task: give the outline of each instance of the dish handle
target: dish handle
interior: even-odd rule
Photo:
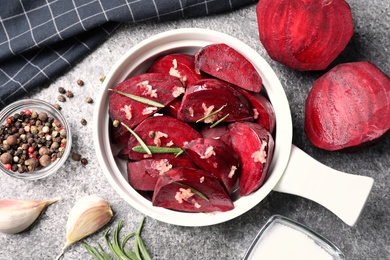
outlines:
[[[319,162],[294,145],[292,145],[289,161],[284,173],[279,181],[273,190],[276,191],[300,196],[316,202],[327,208],[347,224],[351,226],[355,225],[365,205],[375,180],[369,177],[351,174],[335,170]]]

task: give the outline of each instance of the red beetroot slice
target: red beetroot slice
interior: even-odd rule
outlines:
[[[177,147],[182,148],[187,143],[194,139],[201,137],[201,135],[189,125],[175,118],[168,116],[154,116],[146,119],[139,124],[134,130],[139,137],[143,140],[146,145],[164,147]],[[128,141],[129,153],[129,159],[134,160],[140,160],[148,158],[148,154],[131,151],[132,147],[141,145],[132,134]],[[177,155],[173,154],[152,154],[152,158],[156,159],[165,158],[173,158]],[[185,156],[184,154],[179,156]]]
[[[160,113],[165,114],[163,115],[171,116],[175,118],[177,118],[178,111],[181,105],[182,99],[181,97],[178,97],[166,106],[161,110],[160,109]]]
[[[157,180],[159,176],[164,174],[168,171],[176,167],[190,167],[195,168],[195,164],[187,157],[185,158],[161,159],[147,159],[139,161],[132,162],[128,162],[127,167],[127,171],[129,183],[134,189],[138,190],[149,191],[153,191],[155,187]]]
[[[199,168],[212,173],[215,176],[222,182],[226,189],[229,194],[233,193],[239,174],[239,166],[240,162],[238,156],[234,150],[221,140],[218,140],[210,138],[199,138],[190,142],[183,147],[186,153],[194,162]]]
[[[305,124],[305,133],[314,146],[331,151],[362,146],[376,141],[390,130],[390,79],[377,67],[373,64],[368,62],[352,62],[338,65],[316,80],[306,99]]]
[[[242,90],[242,92],[248,99],[251,103],[253,107],[254,111],[254,116],[255,122],[256,122],[264,126],[267,130],[268,131],[272,133],[274,130],[276,122],[276,118],[274,110],[272,105],[269,100],[259,93],[250,93],[244,90]]]
[[[159,177],[155,189],[152,200],[153,207],[154,206],[189,212],[211,212],[220,211],[224,212],[233,209],[234,205],[229,196],[226,192],[220,181],[209,173],[199,169],[178,167]],[[198,195],[189,188],[190,187],[195,190],[206,196],[207,200]],[[184,186],[177,184],[177,182],[186,185]]]
[[[225,44],[222,43],[218,44],[213,44],[203,47],[200,51],[195,54],[195,68],[211,75],[247,90],[254,92],[260,92],[262,85],[262,78],[251,63],[241,54],[231,47]]]
[[[229,114],[223,122],[231,122],[243,120],[253,120],[253,110],[249,101],[245,96],[235,89],[230,84],[217,79],[204,79],[199,81],[194,85],[188,86],[185,93],[180,107],[178,113],[178,118],[187,122],[195,122],[214,112],[223,107],[221,111],[201,121],[203,122],[208,123],[213,123]]]
[[[319,1],[315,0],[262,0],[257,3],[256,11],[260,41],[271,58],[293,69],[304,71],[309,70],[321,70],[326,69],[333,60],[344,50],[352,36],[354,31],[351,10],[349,4],[344,0]]]
[[[201,74],[195,70],[194,59],[194,55],[179,53],[175,53],[173,54],[169,54],[162,57],[155,61],[149,69],[148,72],[155,72],[164,73],[171,76],[179,78],[184,85],[190,85],[195,83],[202,78]]]
[[[270,133],[262,126],[256,123],[248,122],[237,122],[230,125],[229,126],[233,147],[239,156],[241,163],[241,174],[239,180],[240,195],[245,196],[259,189],[264,183],[273,155],[274,145],[274,141]]]
[[[146,98],[160,103],[166,106],[182,93],[184,93],[185,89],[181,82],[177,78],[161,73],[144,73],[126,80],[115,87],[114,90],[115,90]],[[112,91],[110,95],[109,104],[109,112],[111,120],[118,120],[124,123],[131,128],[139,124],[143,120],[154,113],[160,110],[161,108],[141,103],[125,96]],[[125,140],[126,136],[128,136],[126,128],[120,125],[120,126],[113,130],[113,140]]]
[[[212,128],[211,128],[207,125],[200,130],[200,134],[201,134],[203,138],[210,138],[217,139],[221,140],[231,147],[232,147],[230,134],[229,129],[227,124],[220,124],[216,126]]]

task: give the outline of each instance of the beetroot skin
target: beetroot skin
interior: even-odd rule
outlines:
[[[256,9],[260,40],[271,58],[293,69],[302,71],[313,70],[325,70],[329,65],[346,47],[354,32],[352,16],[350,7],[345,0],[260,0]]]
[[[390,130],[390,79],[377,67],[373,64],[368,62],[352,62],[338,65],[316,80],[306,100],[305,123],[305,131],[307,136],[314,146],[331,151],[354,147],[358,147],[375,141]]]

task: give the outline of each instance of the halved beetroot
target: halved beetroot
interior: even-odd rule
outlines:
[[[183,147],[186,153],[194,162],[199,168],[212,173],[215,176],[222,182],[226,189],[229,194],[233,192],[239,175],[239,166],[240,162],[237,153],[229,146],[221,140],[209,138],[199,138],[190,142]]]
[[[223,43],[216,44],[213,44],[203,47],[200,51],[195,54],[195,68],[206,73],[240,87],[253,92],[260,92],[262,85],[262,78],[251,63],[241,54],[233,48]]]
[[[195,83],[202,78],[201,74],[195,70],[194,59],[194,55],[187,54],[181,53],[176,53],[172,54],[169,54],[162,57],[155,61],[151,66],[147,72],[153,72],[164,73],[176,77],[180,79],[184,85],[190,85]]]
[[[264,126],[268,131],[272,133],[274,130],[276,122],[276,118],[274,110],[272,105],[269,100],[259,93],[250,93],[244,90],[242,90],[242,92],[248,99],[251,103],[253,107],[254,111],[254,116],[255,122],[256,122]]]
[[[226,192],[220,181],[209,173],[199,169],[178,167],[169,171],[158,178],[152,200],[152,204],[155,206],[189,212],[211,212],[220,211],[224,212],[233,209],[234,205],[229,196]],[[194,189],[206,197],[203,198],[194,192],[193,189]]]
[[[321,70],[326,69],[333,60],[344,50],[351,38],[354,32],[352,15],[350,5],[344,0],[328,0],[324,1],[312,0],[260,0],[257,5],[256,10],[258,25],[259,36],[262,44],[271,58],[293,69],[302,71],[311,70]]]
[[[237,122],[230,125],[229,126],[233,147],[239,156],[241,163],[241,174],[239,180],[240,195],[245,196],[259,189],[263,185],[273,156],[274,145],[274,141],[271,134],[262,126],[256,123],[248,122]]]
[[[114,87],[114,90],[146,98],[160,103],[164,105],[168,104],[185,91],[185,89],[179,79],[162,73],[144,73],[126,80]],[[161,108],[144,104],[112,91],[110,95],[109,104],[109,114],[112,121],[117,120],[124,123],[131,128],[132,128],[149,116],[161,109]],[[128,136],[126,128],[120,125],[112,132],[114,135],[113,140],[124,140],[126,136]]]
[[[305,132],[310,141],[317,147],[327,150],[333,151],[348,148],[357,147],[374,142],[382,136],[390,131],[390,79],[378,67],[371,63],[367,62],[352,62],[338,65],[316,80],[306,99],[305,124]]]
[[[134,189],[138,190],[149,191],[153,191],[155,187],[157,180],[159,176],[164,174],[168,171],[176,167],[189,167],[194,168],[196,167],[192,160],[187,157],[181,157],[183,158],[161,159],[148,159],[132,162],[128,162],[127,167],[128,180],[130,184]]]
[[[139,137],[144,141],[146,145],[164,147],[177,147],[181,148],[190,141],[201,137],[200,133],[199,133],[186,123],[170,116],[153,116],[155,117],[150,117],[141,122],[134,130]],[[140,160],[148,158],[147,154],[131,151],[132,147],[141,145],[139,143],[133,135],[131,135],[128,141],[129,153],[129,159],[134,160]],[[158,159],[165,158],[170,159],[175,157],[175,154],[152,154],[151,158]],[[184,154],[179,156],[185,156]]]
[[[225,82],[217,79],[204,79],[199,81],[194,85],[188,86],[179,109],[178,114],[178,119],[188,122],[195,122],[203,118],[213,112],[221,108],[223,109],[214,115],[202,120],[202,122],[209,123],[213,123],[227,115],[229,116],[223,122],[230,122],[244,120],[253,120],[253,109],[248,99],[242,94],[231,86],[231,84]]]

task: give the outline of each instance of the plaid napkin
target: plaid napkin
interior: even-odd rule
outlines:
[[[0,108],[19,98],[36,87],[54,78],[68,69],[79,59],[91,51],[100,44],[118,28],[121,23],[133,23],[147,21],[162,21],[196,17],[226,12],[258,1],[256,0],[15,0],[9,1],[1,0],[0,17]]]

